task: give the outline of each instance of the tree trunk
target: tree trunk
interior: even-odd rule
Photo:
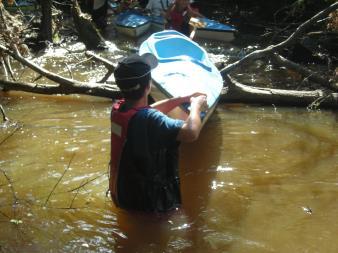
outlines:
[[[42,14],[41,24],[40,29],[40,33],[39,37],[40,41],[47,42],[47,41],[52,43],[53,41],[53,34],[52,15],[52,0],[42,0],[44,1],[40,1]]]
[[[297,106],[303,106],[311,108],[329,108],[338,109],[338,93],[335,93],[323,90],[303,91],[288,90],[252,87],[242,84],[229,77],[230,78],[225,77],[227,85],[229,86],[223,89],[223,93],[220,100],[222,102],[243,103],[276,105]]]

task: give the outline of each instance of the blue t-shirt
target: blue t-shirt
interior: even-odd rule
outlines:
[[[173,119],[154,109],[147,108],[139,111],[132,117],[128,125],[127,138],[121,156],[117,181],[117,196],[119,204],[122,208],[135,210],[148,211],[156,211],[161,212],[170,210],[179,206],[181,202],[178,163],[178,151],[179,143],[176,139],[177,135],[183,124],[184,121]]]

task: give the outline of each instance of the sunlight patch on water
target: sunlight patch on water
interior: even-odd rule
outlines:
[[[181,225],[176,227],[171,228],[172,231],[177,230],[183,230],[187,229],[191,227],[192,223],[190,224],[185,223]]]
[[[231,167],[225,166],[218,166],[216,169],[217,172],[229,172],[235,170]]]

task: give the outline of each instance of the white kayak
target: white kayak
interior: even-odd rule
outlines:
[[[158,91],[151,95],[158,99],[190,95],[195,92],[201,92],[207,94],[207,99],[208,109],[202,116],[205,122],[209,117],[216,106],[223,87],[223,80],[221,74],[215,66],[210,60],[206,51],[196,43],[184,35],[176,31],[170,30],[166,30],[151,35],[147,40],[142,43],[139,50],[139,54],[150,53],[154,54],[158,60],[158,66],[152,72],[152,77],[154,84]],[[175,116],[184,119],[188,116],[189,110],[188,105],[184,105]]]

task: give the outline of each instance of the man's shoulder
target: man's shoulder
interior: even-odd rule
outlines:
[[[168,116],[160,111],[156,109],[152,108],[148,107],[150,108],[145,108],[139,111],[136,115],[136,121],[141,122],[141,121],[145,121],[149,122],[146,124],[160,125],[164,127],[170,128],[171,127],[176,127],[180,128],[183,123],[183,121],[182,120],[174,119]]]

